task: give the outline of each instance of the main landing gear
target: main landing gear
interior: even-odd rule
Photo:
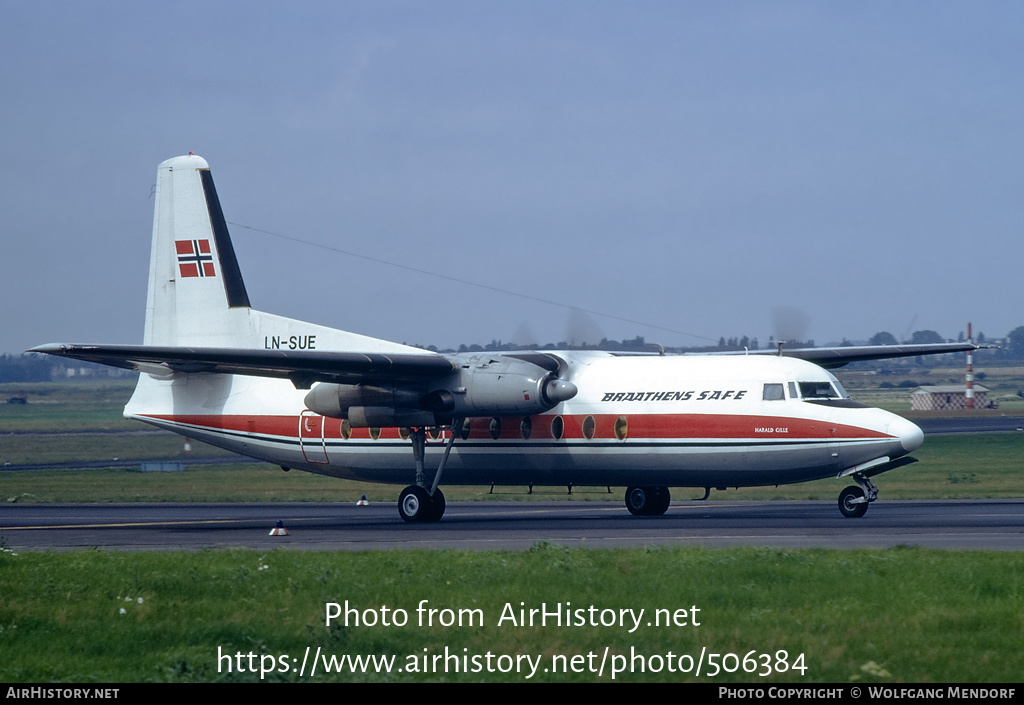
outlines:
[[[625,498],[625,504],[630,513],[636,516],[654,516],[663,515],[668,509],[671,497],[668,487],[652,487],[648,486],[640,487],[633,486],[626,489]]]
[[[877,499],[878,491],[868,478],[860,473],[856,473],[852,476],[859,485],[846,487],[839,495],[838,504],[840,512],[848,518],[860,518],[866,513],[869,503]]]
[[[443,456],[431,485],[428,490],[424,470],[424,455],[426,428],[411,428],[410,437],[412,442],[416,468],[416,484],[408,486],[401,492],[398,503],[399,514],[404,521],[412,523],[439,521],[445,512],[446,504],[445,498],[438,485],[455,439],[455,427],[450,428],[450,434]]]

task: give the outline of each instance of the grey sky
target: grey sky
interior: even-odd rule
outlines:
[[[141,343],[156,165],[191,150],[210,161],[228,221],[529,295],[710,338],[747,335],[768,341],[774,306],[799,307],[810,320],[805,334],[820,343],[929,328],[954,338],[968,322],[993,337],[1024,323],[1020,305],[1024,208],[1024,5],[1018,2],[440,2],[0,2],[0,139],[3,143],[0,353],[48,342]],[[254,307],[399,342],[444,346],[511,338],[525,326],[542,342],[565,339],[569,310],[346,256],[232,226],[232,235]],[[597,317],[602,334],[617,339],[639,336],[668,345],[702,344],[704,339]]]

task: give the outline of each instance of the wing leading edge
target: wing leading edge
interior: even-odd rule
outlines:
[[[783,347],[781,351],[760,350],[749,354],[768,354],[794,357],[809,361],[828,369],[841,367],[852,362],[950,353],[971,351],[989,347],[967,343],[938,343],[934,344],[865,346],[854,346],[823,348],[799,348],[787,349]]]
[[[454,371],[457,366],[445,356],[427,352],[420,354],[396,354],[208,348],[145,346],[48,344],[34,348],[28,352],[44,353],[155,374],[176,372],[236,374],[289,379],[299,388],[307,388],[316,381],[351,384],[412,381],[444,376]]]

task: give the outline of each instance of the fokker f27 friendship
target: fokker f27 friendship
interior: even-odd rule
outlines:
[[[869,478],[913,461],[907,454],[923,443],[921,428],[901,417],[851,400],[829,368],[860,360],[973,350],[972,344],[783,349],[736,355],[658,355],[585,351],[440,354],[258,311],[251,307],[207,161],[190,153],[159,164],[143,346],[49,344],[33,350],[140,371],[137,387],[124,411],[124,416],[281,466],[348,479],[409,485],[399,494],[398,513],[408,522],[437,522],[446,510],[440,483],[558,486],[626,486],[625,505],[633,515],[661,515],[669,508],[671,487],[719,488],[787,484],[832,477],[851,477],[854,483],[839,494],[839,510],[848,517],[862,516],[878,493]]]

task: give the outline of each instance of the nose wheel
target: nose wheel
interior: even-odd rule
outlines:
[[[839,496],[838,505],[841,513],[848,518],[857,518],[862,516],[867,512],[868,504],[864,492],[860,487],[854,486],[849,486],[842,491]]]
[[[864,516],[868,508],[868,504],[877,499],[878,490],[868,479],[859,473],[853,476],[859,485],[846,487],[839,495],[838,504],[840,512],[847,518],[858,518]]]

